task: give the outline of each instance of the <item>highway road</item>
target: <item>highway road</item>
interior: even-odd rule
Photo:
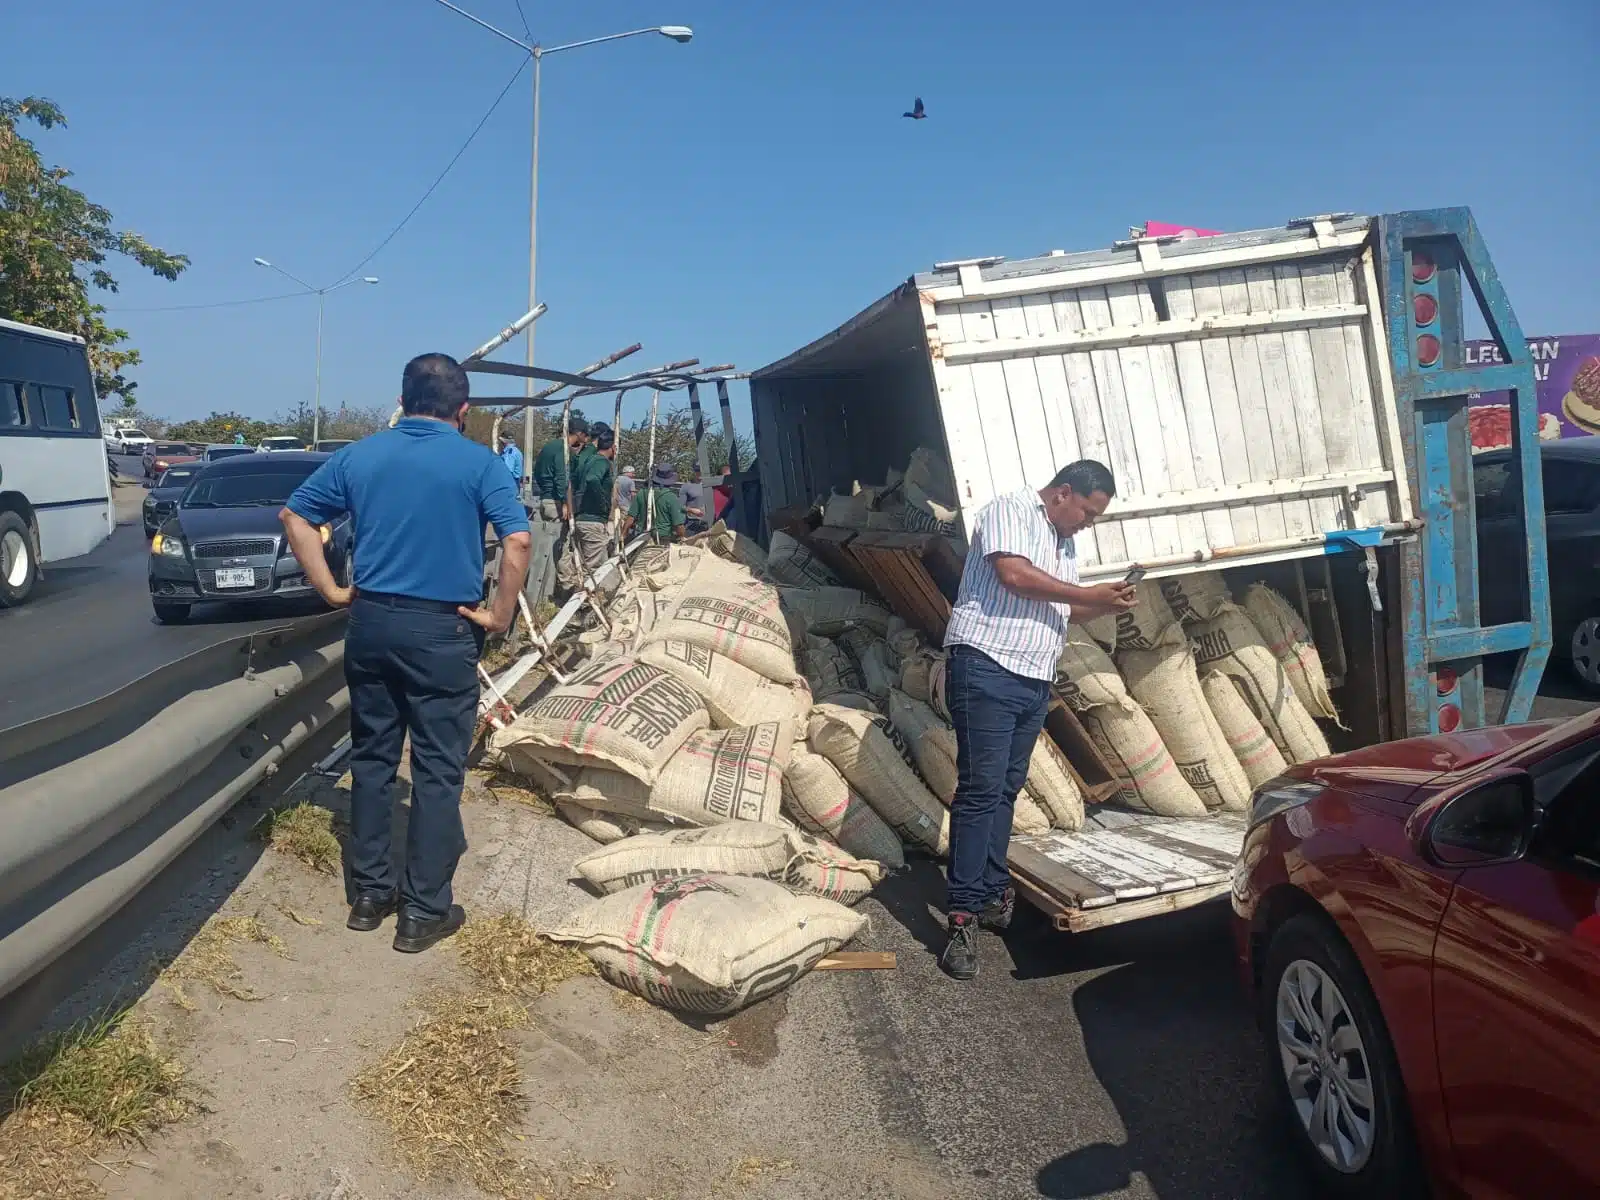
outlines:
[[[0,610],[0,730],[94,700],[184,655],[252,630],[286,624],[317,609],[299,605],[197,606],[186,626],[162,626],[155,621],[149,599],[146,570],[147,547],[137,512],[144,490],[126,485],[118,487],[122,522],[109,541],[88,555],[48,567],[32,600],[20,608]],[[118,457],[124,478],[139,478],[138,458]]]

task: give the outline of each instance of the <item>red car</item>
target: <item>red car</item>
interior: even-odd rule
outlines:
[[[1545,1200],[1600,1196],[1600,715],[1599,711],[1567,722],[1491,728],[1391,743],[1302,765],[1257,790],[1232,888],[1237,948],[1246,983],[1256,998],[1273,1082],[1299,1149],[1325,1194],[1369,1200],[1426,1196]]]
[[[168,442],[155,442],[145,449],[142,456],[142,463],[145,477],[150,480],[156,480],[171,466],[196,462],[199,457],[188,444]]]

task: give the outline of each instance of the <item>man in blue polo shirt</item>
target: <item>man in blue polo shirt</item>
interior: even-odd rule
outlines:
[[[370,932],[398,908],[395,950],[418,953],[459,929],[466,914],[453,902],[451,881],[465,842],[459,803],[478,700],[477,663],[484,635],[509,628],[528,565],[530,526],[512,476],[492,451],[461,436],[468,407],[468,379],[458,362],[443,354],[426,354],[408,362],[403,375],[402,416],[393,427],[340,449],[292,494],[281,516],[290,546],[312,585],[331,606],[351,608],[345,646],[345,670],[351,702],[352,774],[350,859],[355,893],[347,927]],[[393,787],[407,733],[411,744],[412,795],[403,874],[397,883],[390,850]],[[318,527],[347,512],[354,521],[354,587],[339,587],[328,568]],[[504,547],[493,608],[483,608],[483,529],[492,523]]]

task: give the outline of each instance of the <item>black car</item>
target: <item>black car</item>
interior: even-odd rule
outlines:
[[[330,456],[306,451],[231,458],[203,468],[184,491],[174,512],[162,522],[150,546],[149,585],[155,616],[164,623],[182,622],[195,603],[273,598],[305,598],[314,594],[284,537],[279,514],[289,495]],[[352,525],[347,515],[321,528],[329,564],[340,584],[349,584],[352,570]]]
[[[1553,659],[1568,661],[1581,684],[1600,692],[1600,528],[1600,437],[1588,436],[1540,442],[1545,505]],[[1526,548],[1519,508],[1520,486],[1511,450],[1495,450],[1474,456],[1480,606],[1484,625],[1526,620],[1525,604]]]
[[[147,539],[152,537],[165,519],[172,514],[182,493],[201,469],[201,464],[183,464],[167,469],[149,490],[143,502],[142,511],[144,533]]]

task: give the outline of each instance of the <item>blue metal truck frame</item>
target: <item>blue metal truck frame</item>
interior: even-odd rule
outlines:
[[[1424,525],[1415,541],[1401,546],[1401,628],[1405,731],[1413,736],[1440,732],[1440,713],[1450,702],[1458,706],[1463,726],[1484,724],[1483,660],[1486,656],[1516,651],[1519,659],[1496,722],[1517,724],[1528,720],[1550,650],[1551,636],[1544,501],[1537,432],[1537,398],[1533,363],[1521,328],[1469,208],[1455,207],[1387,214],[1379,218],[1389,350],[1408,471],[1416,485],[1415,508]],[[1527,620],[1483,627],[1479,620],[1475,505],[1467,414],[1468,394],[1503,389],[1510,392],[1513,444],[1526,538]],[[1505,362],[1463,366],[1465,292],[1470,289]]]

